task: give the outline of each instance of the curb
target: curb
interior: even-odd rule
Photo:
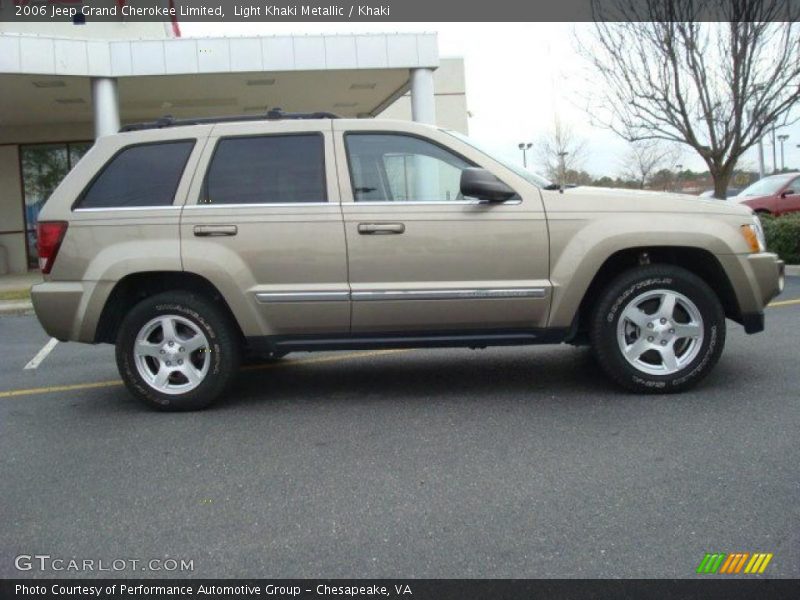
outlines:
[[[33,313],[33,304],[29,301],[0,301],[0,315],[18,315]]]
[[[789,276],[800,276],[800,265],[786,265],[785,268],[785,274]]]

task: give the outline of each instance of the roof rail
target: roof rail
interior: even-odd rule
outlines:
[[[269,110],[266,114],[250,115],[242,115],[177,119],[170,115],[166,115],[153,121],[130,124],[121,127],[120,132],[125,132],[183,126],[248,121],[279,120],[308,119],[339,119],[339,115],[333,113],[322,111],[307,113],[299,113],[284,112],[280,107]]]

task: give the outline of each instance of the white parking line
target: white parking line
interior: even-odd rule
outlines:
[[[42,348],[24,367],[25,370],[36,369],[44,360],[58,343],[58,340],[51,338]]]

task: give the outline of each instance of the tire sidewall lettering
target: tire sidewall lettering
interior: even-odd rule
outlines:
[[[153,406],[169,410],[190,410],[207,406],[208,402],[205,398],[213,397],[226,387],[232,374],[236,372],[239,362],[238,355],[235,349],[229,353],[227,349],[230,345],[230,332],[225,329],[224,317],[220,323],[221,316],[212,312],[206,315],[206,311],[213,311],[213,307],[202,308],[208,301],[203,298],[197,298],[198,307],[193,309],[192,304],[195,298],[187,293],[186,301],[156,301],[148,305],[146,299],[134,308],[135,314],[120,331],[117,342],[118,364],[125,383],[134,394]],[[162,393],[152,388],[141,378],[135,365],[134,344],[136,333],[143,324],[152,319],[165,315],[173,315],[187,319],[200,328],[208,340],[209,369],[204,379],[197,387],[186,393],[173,396]],[[220,326],[222,335],[217,331]]]
[[[595,353],[604,369],[616,381],[632,391],[643,393],[675,392],[687,389],[704,377],[719,358],[725,339],[725,316],[715,292],[698,276],[678,266],[661,264],[634,267],[616,277],[601,293],[600,303],[594,316],[590,333]],[[617,338],[618,323],[624,310],[635,297],[655,289],[668,289],[682,294],[694,302],[702,315],[704,331],[704,339],[698,356],[680,371],[671,375],[653,375],[641,372],[625,358]]]
[[[674,279],[666,277],[664,278],[649,278],[641,281],[634,284],[624,291],[612,305],[606,316],[606,321],[610,324],[614,323],[621,308],[627,305],[627,300],[633,295],[641,291],[645,288],[656,285],[660,285],[667,286],[672,285]]]

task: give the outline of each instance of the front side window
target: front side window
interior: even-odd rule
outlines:
[[[770,176],[759,180],[747,187],[739,193],[739,196],[746,197],[751,197],[776,194],[785,184],[789,177],[785,175],[778,175],[774,176]]]
[[[475,166],[463,158],[433,143],[412,136],[397,134],[350,133],[346,135],[346,146],[355,201],[451,201],[464,199],[460,192],[461,172],[466,168]]]
[[[323,136],[319,134],[303,134],[299,135],[277,135],[220,139],[209,167],[205,185],[205,192],[200,203],[221,204],[303,203],[327,201],[325,177]]]
[[[173,142],[144,144],[127,147],[118,153],[110,160],[84,193],[77,204],[77,208],[112,208],[165,206],[173,204],[178,185],[187,161],[195,142],[190,140]]]

